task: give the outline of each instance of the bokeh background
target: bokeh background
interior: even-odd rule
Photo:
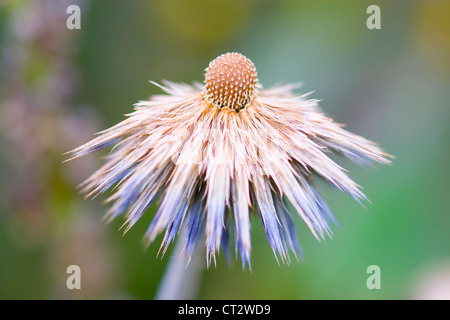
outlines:
[[[228,266],[222,253],[217,266],[203,272],[198,295],[199,299],[418,299],[450,296],[450,211],[449,207],[450,109],[450,1],[347,1],[167,0],[163,1],[1,0],[0,9],[0,299],[152,299],[170,256],[156,258],[161,237],[145,251],[141,240],[154,212],[155,206],[124,236],[120,229],[123,219],[106,225],[101,219],[107,208],[101,203],[107,196],[85,201],[75,187],[101,164],[104,151],[63,165],[63,153],[89,140],[94,134],[122,120],[134,103],[161,91],[147,82],[165,79],[181,82],[203,81],[204,70],[212,59],[225,52],[237,51],[252,59],[256,66],[260,82],[266,87],[282,82],[304,82],[298,93],[314,91],[313,98],[321,99],[323,111],[354,132],[376,141],[396,158],[392,166],[359,167],[349,162],[341,161],[371,200],[364,208],[342,193],[323,185],[328,202],[339,222],[332,239],[318,242],[297,218],[298,236],[304,252],[303,260],[279,266],[274,258],[258,217],[252,218],[252,272],[242,271],[239,260]],[[79,265],[82,272],[82,290],[68,290],[66,268],[73,264]],[[76,3],[82,10],[81,30],[68,30],[66,7]],[[381,30],[368,30],[366,9],[372,3],[381,7]],[[368,290],[366,268],[377,264],[381,269],[381,290]]]

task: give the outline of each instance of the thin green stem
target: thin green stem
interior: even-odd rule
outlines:
[[[201,275],[204,269],[204,260],[202,259],[200,247],[195,249],[190,259],[183,253],[184,239],[183,231],[179,236],[175,247],[171,256],[156,294],[155,299],[158,300],[189,300],[196,299],[199,290],[201,279]]]

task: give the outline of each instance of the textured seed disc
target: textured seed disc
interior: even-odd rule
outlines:
[[[227,53],[218,57],[210,63],[205,75],[205,86],[206,90],[205,95],[208,101],[220,107],[227,107],[238,111],[246,106],[254,96],[256,88],[258,84],[257,74],[253,63],[246,57],[238,53]]]

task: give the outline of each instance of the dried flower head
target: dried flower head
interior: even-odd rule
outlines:
[[[359,187],[327,154],[334,151],[360,163],[370,160],[388,164],[387,155],[372,142],[349,132],[320,113],[316,100],[307,100],[305,95],[297,96],[291,91],[299,85],[288,85],[260,91],[255,68],[251,61],[239,53],[226,53],[212,61],[206,71],[204,86],[199,84],[193,86],[168,82],[162,88],[168,95],[157,95],[136,104],[134,112],[124,121],[100,133],[98,137],[71,152],[73,159],[109,146],[114,146],[104,165],[82,184],[88,196],[94,196],[114,187],[114,193],[106,200],[113,203],[106,216],[111,219],[125,213],[127,231],[158,198],[159,207],[145,235],[149,244],[164,230],[165,234],[161,248],[165,251],[181,228],[186,228],[185,252],[189,257],[204,234],[208,267],[221,247],[226,245],[233,229],[235,237],[236,254],[240,254],[243,266],[250,265],[251,242],[250,237],[250,215],[260,215],[269,242],[276,256],[289,263],[289,249],[296,255],[300,251],[291,212],[296,212],[317,238],[330,234],[329,222],[333,220],[331,212],[313,185],[313,175],[319,176],[357,200],[366,199]]]

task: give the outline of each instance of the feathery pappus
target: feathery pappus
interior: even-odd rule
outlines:
[[[161,87],[166,94],[153,96],[147,101],[140,101],[124,121],[100,133],[98,137],[70,152],[73,159],[107,147],[113,146],[104,165],[89,177],[82,185],[87,197],[99,195],[109,189],[115,190],[107,201],[113,203],[106,215],[109,220],[125,214],[125,230],[131,228],[155,201],[159,201],[159,206],[144,237],[149,245],[159,233],[165,232],[161,247],[163,254],[181,229],[185,227],[184,252],[190,257],[196,245],[205,245],[207,266],[216,261],[216,255],[222,246],[226,248],[233,232],[236,252],[241,257],[243,268],[250,265],[251,241],[251,214],[260,216],[268,241],[276,257],[289,264],[289,250],[296,256],[300,253],[293,216],[299,215],[317,239],[331,234],[329,223],[334,221],[331,211],[314,186],[313,177],[319,176],[358,201],[367,199],[360,188],[346,173],[344,169],[329,158],[328,153],[337,152],[359,163],[370,161],[389,163],[388,156],[375,143],[345,130],[331,119],[322,114],[316,100],[293,94],[298,84],[278,86],[265,90],[259,85],[254,64],[240,53],[226,53],[213,60],[206,69],[205,82],[192,85],[165,82]]]

